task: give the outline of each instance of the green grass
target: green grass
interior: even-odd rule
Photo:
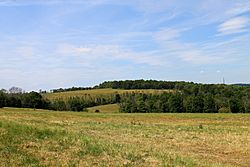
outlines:
[[[0,166],[164,166],[168,167],[177,166],[241,166],[246,167],[250,166],[250,140],[249,136],[250,132],[250,114],[140,114],[108,113],[104,110],[99,113],[58,112],[42,110],[24,109],[5,108],[0,110]],[[115,106],[100,106],[99,108],[115,108]]]

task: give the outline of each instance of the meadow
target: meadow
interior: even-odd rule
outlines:
[[[241,166],[246,167],[250,166],[250,114],[190,114],[186,113],[178,114],[169,113],[167,114],[155,114],[151,113],[143,114],[110,113],[106,112],[94,113],[90,112],[86,113],[82,112],[59,112],[43,110],[7,108],[0,109],[0,166],[170,166],[233,166]],[[118,109],[114,106],[103,106],[100,108],[111,109]],[[93,109],[89,111],[93,111],[97,108]]]

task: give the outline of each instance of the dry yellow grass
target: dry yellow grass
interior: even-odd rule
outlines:
[[[93,107],[87,108],[87,111],[90,113],[95,113],[97,109],[98,110],[99,110],[100,113],[118,113],[119,111],[119,105],[117,104],[108,104],[106,105],[102,105]]]
[[[90,96],[94,97],[99,96],[106,96],[114,94],[133,93],[131,92],[142,93],[153,93],[151,94],[166,92],[173,92],[173,90],[164,90],[146,89],[140,89],[142,90],[136,89],[132,90],[114,89],[95,89],[91,90],[88,90],[72,91],[56,93],[51,93],[43,94],[44,97],[50,100],[58,99],[59,98],[66,99],[70,97],[76,97],[74,96],[82,97],[86,97]]]
[[[210,166],[239,166],[246,167],[250,166],[250,114],[131,114],[115,113],[111,114],[107,113],[87,113],[55,112],[39,110],[21,109],[17,109],[5,108],[0,110],[0,166],[90,166]]]

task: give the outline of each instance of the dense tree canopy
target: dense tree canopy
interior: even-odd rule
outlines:
[[[250,98],[250,88],[245,85],[244,86],[238,85],[212,84],[199,84],[191,82],[173,81],[175,82],[167,81],[145,80],[128,80],[124,81],[108,81],[101,84],[95,88],[103,88],[126,89],[174,89],[177,93],[173,94],[163,95],[134,95],[123,96],[121,104],[121,111],[124,112],[186,112],[197,113],[199,112],[214,113],[227,110],[233,113],[245,112],[249,112]]]
[[[31,108],[48,109],[50,104],[50,102],[43,98],[40,94],[36,92],[24,93],[11,93],[7,94],[7,93],[0,92],[0,107],[18,107]]]

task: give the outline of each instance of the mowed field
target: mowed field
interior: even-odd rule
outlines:
[[[24,109],[5,108],[0,110],[0,166],[148,166],[236,166],[250,167],[250,114],[135,114],[113,113],[90,113],[68,112],[59,112],[42,110]]]
[[[66,99],[70,97],[87,97],[89,96],[94,97],[107,96],[117,94],[130,93],[134,92],[135,93],[144,93],[148,94],[150,93],[154,94],[166,92],[174,92],[174,90],[167,90],[161,89],[163,90],[149,89],[133,89],[129,90],[119,89],[114,89],[109,88],[105,89],[95,89],[89,90],[71,91],[55,93],[49,93],[43,94],[44,97],[50,100],[60,99],[58,98]]]
[[[100,113],[118,113],[120,108],[119,104],[108,104],[106,105],[101,105],[93,107],[87,108],[87,112],[90,113],[95,113],[97,109]]]

